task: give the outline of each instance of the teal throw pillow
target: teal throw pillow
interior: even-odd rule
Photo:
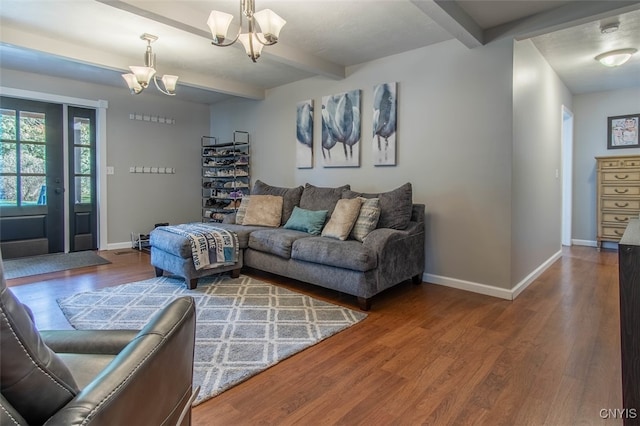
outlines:
[[[316,210],[316,211],[304,209],[295,206],[291,215],[285,224],[283,228],[306,232],[313,235],[320,235],[326,219],[328,211],[326,210]]]

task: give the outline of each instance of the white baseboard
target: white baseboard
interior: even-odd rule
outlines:
[[[590,240],[586,240],[572,239],[571,241],[573,245],[585,246],[592,247],[597,247],[597,242],[595,241]]]
[[[494,286],[447,277],[427,273],[423,274],[423,281],[430,283],[472,292],[504,299],[509,300],[513,300],[537,278],[557,260],[561,257],[562,252],[558,251],[538,267],[520,282],[511,289],[506,289]]]
[[[553,255],[539,266],[526,277],[511,290],[512,294],[512,300],[514,299],[536,279],[556,261],[561,258],[562,254],[561,249]]]
[[[504,299],[512,300],[512,298],[510,290],[488,285],[447,277],[425,273],[423,276],[423,281],[430,283],[472,292]]]
[[[582,246],[594,247],[595,248],[597,247],[597,243],[596,241],[586,240],[574,240],[576,239],[572,240],[572,244]],[[617,250],[618,248],[618,243],[606,241],[602,241],[602,248],[607,249]]]
[[[126,241],[128,242],[112,243],[108,244],[106,250],[119,250],[123,249],[132,248],[131,243],[131,241]]]

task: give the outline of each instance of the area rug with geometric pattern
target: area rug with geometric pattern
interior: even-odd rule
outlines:
[[[200,392],[193,406],[211,398],[286,358],[327,338],[363,320],[367,314],[303,295],[244,275],[234,279],[224,274],[199,279],[197,289],[187,289],[183,279],[172,277],[161,277],[77,294],[57,300],[60,308],[72,326],[77,329],[141,329],[155,313],[175,298],[186,295],[192,296],[196,303],[196,337],[194,361],[194,387],[201,386]]]

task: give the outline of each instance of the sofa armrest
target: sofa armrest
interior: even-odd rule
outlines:
[[[192,297],[182,297],[175,300],[156,315],[93,381],[84,388],[64,407],[48,420],[47,425],[67,425],[88,423],[92,425],[137,424],[176,424],[192,393],[193,361],[195,338],[195,303]],[[188,414],[182,423],[186,425],[191,422]]]
[[[416,222],[411,222],[406,230],[398,230],[383,228],[372,231],[363,241],[364,246],[369,248],[376,253],[377,258],[379,279],[377,285],[376,293],[411,278],[421,280],[425,263],[425,240],[424,223]]]
[[[138,335],[138,330],[42,330],[40,333],[43,340],[48,347],[57,353],[95,354],[116,355]]]

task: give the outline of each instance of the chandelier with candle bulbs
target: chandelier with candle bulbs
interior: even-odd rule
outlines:
[[[152,50],[151,43],[159,38],[154,35],[143,33],[140,38],[148,43],[144,56],[144,60],[145,66],[130,66],[131,73],[123,74],[122,76],[126,82],[132,94],[138,94],[148,87],[152,79],[156,87],[159,91],[166,95],[171,96],[175,95],[176,84],[179,77],[174,75],[164,75],[160,79],[164,88],[158,83],[158,77],[156,73],[156,57]]]
[[[207,22],[213,37],[212,43],[216,46],[225,47],[232,45],[239,40],[243,45],[247,54],[254,63],[259,58],[263,47],[276,44],[278,41],[279,34],[286,21],[270,9],[266,9],[256,12],[255,9],[255,0],[240,0],[239,27],[237,34],[229,41],[227,34],[233,15],[215,10],[211,12]],[[247,27],[243,29],[243,16],[247,23]],[[260,31],[258,33],[257,25]]]

